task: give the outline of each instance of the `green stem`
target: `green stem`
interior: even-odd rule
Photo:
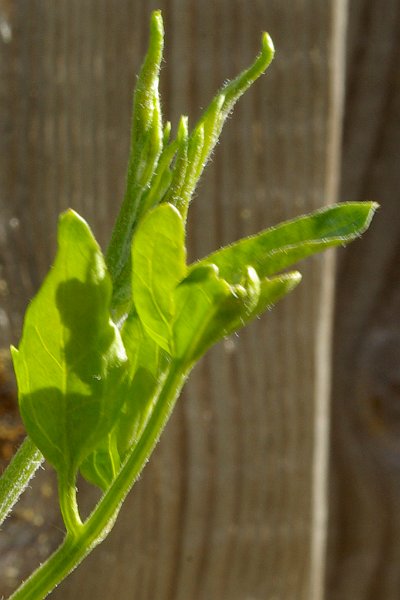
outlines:
[[[21,445],[14,457],[0,478],[0,525],[1,525],[14,505],[26,488],[30,480],[44,460],[43,456],[28,436]]]
[[[9,599],[30,600],[39,600],[46,597],[84,558],[90,550],[86,545],[83,536],[77,538],[67,535],[61,546],[52,554],[50,558],[37,569],[20,587]]]
[[[76,473],[69,477],[59,477],[58,485],[60,506],[62,515],[67,532],[73,537],[77,537],[83,526],[79,513],[76,496]]]
[[[44,598],[84,559],[86,555],[108,535],[115,521],[122,503],[131,488],[145,465],[170,415],[187,375],[179,365],[173,364],[171,368],[148,423],[140,439],[131,451],[117,476],[90,516],[76,532],[73,536],[68,533],[64,542],[45,563],[40,566],[14,593],[8,600],[26,600],[31,599],[40,600]]]

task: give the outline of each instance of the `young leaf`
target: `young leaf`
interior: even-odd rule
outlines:
[[[149,48],[139,76],[134,98],[134,104],[130,159],[128,168],[127,187],[123,204],[113,231],[107,255],[107,262],[113,281],[113,314],[116,319],[129,313],[132,304],[130,283],[131,271],[131,260],[129,248],[138,219],[152,206],[161,201],[168,202],[176,206],[185,221],[189,202],[206,163],[215,147],[224,123],[237,100],[266,69],[273,58],[274,50],[269,34],[263,33],[261,51],[251,66],[232,81],[225,84],[206,110],[189,137],[186,118],[182,117],[176,140],[168,146],[168,136],[163,135],[158,85],[163,46],[163,25],[160,11],[153,11],[151,19],[151,30]],[[174,164],[169,168],[176,150],[177,154]]]
[[[274,56],[274,47],[271,39],[268,34],[264,32],[261,42],[261,50],[252,65],[243,71],[234,79],[226,83],[212,100],[210,104],[197,123],[188,139],[188,158],[183,179],[178,187],[172,188],[167,200],[176,206],[185,220],[192,195],[205,166],[212,153],[221,133],[222,127],[237,101],[252,84],[263,74],[270,64]]]
[[[186,275],[186,254],[184,242],[184,225],[177,209],[170,204],[164,203],[152,210],[141,222],[133,239],[132,252],[132,260],[134,267],[132,277],[132,290],[136,310],[145,329],[155,342],[172,354],[172,322],[174,315],[174,303],[173,292],[178,283]]]
[[[131,314],[125,322],[121,332],[122,338],[130,361],[127,382],[126,400],[121,411],[121,416],[117,424],[117,433],[118,447],[122,457],[129,448],[139,438],[151,412],[153,399],[157,394],[164,381],[166,373],[171,362],[169,355],[146,333],[137,314]]]
[[[218,276],[218,268],[213,265],[205,265],[192,270],[189,276],[180,283],[174,294],[175,298],[176,312],[174,324],[174,345],[176,358],[183,360],[189,365],[205,351],[203,342],[204,330],[209,328],[209,322],[214,319],[221,305],[231,297],[232,293],[229,284]],[[217,336],[222,338],[224,334],[219,328]]]
[[[121,466],[121,458],[117,447],[115,433],[113,429],[95,450],[84,459],[79,468],[82,475],[88,482],[97,486],[104,491],[107,489],[115,478]]]
[[[139,218],[153,208],[163,200],[167,191],[170,187],[172,182],[172,177],[171,164],[180,145],[179,137],[168,144],[170,129],[170,123],[166,123],[164,135],[164,147],[159,159],[156,171],[150,185],[144,193],[143,198],[138,217]]]
[[[260,282],[260,292],[257,304],[247,318],[247,322],[260,315],[267,310],[271,308],[281,299],[294,289],[301,282],[302,278],[301,274],[297,271],[293,271],[271,278],[263,278]]]
[[[171,182],[164,199],[164,201],[177,206],[177,199],[179,198],[181,189],[184,184],[187,171],[190,166],[188,162],[188,116],[181,116],[178,126],[176,141],[177,147],[177,152],[172,172]]]
[[[149,49],[139,75],[134,95],[130,154],[128,168],[125,197],[112,233],[110,244],[107,253],[107,264],[112,277],[113,285],[113,307],[117,314],[122,313],[129,308],[131,259],[130,252],[131,242],[144,194],[153,178],[163,146],[163,132],[159,91],[159,75],[163,52],[164,33],[162,17],[160,11],[154,11],[151,16]]]
[[[334,246],[344,245],[359,236],[367,229],[378,205],[371,202],[345,203],[330,206],[271,228],[216,251],[193,265],[215,264],[219,268],[220,276],[232,283],[239,282],[243,274],[243,265],[250,264],[255,268],[260,278],[272,275],[282,270],[306,257]]]
[[[186,365],[190,366],[203,355],[208,348],[224,337],[236,331],[265,310],[294,288],[299,282],[301,278],[298,273],[290,273],[271,279],[265,279],[260,281],[257,274],[252,267],[243,268],[246,274],[239,285],[231,285],[219,276],[218,269],[214,264],[195,266],[190,272],[189,276],[180,283],[175,292],[176,304],[176,316],[174,324],[175,356]]]
[[[28,433],[44,455],[64,477],[74,474],[84,457],[96,447],[112,428],[122,402],[118,389],[121,383],[127,358],[119,333],[109,316],[109,306],[111,298],[111,284],[101,252],[87,224],[72,210],[60,216],[58,236],[58,251],[54,264],[37,295],[27,309],[19,350],[12,349],[13,359],[18,383],[20,409]]]
[[[133,311],[124,323],[121,332],[122,339],[128,356],[128,363],[126,369],[126,376],[121,392],[124,402],[120,410],[113,429],[103,444],[87,457],[80,469],[84,477],[90,482],[105,490],[111,484],[117,473],[119,465],[123,462],[126,452],[139,438],[149,418],[154,398],[163,382],[169,362],[167,355],[153,339],[147,335],[137,315]]]

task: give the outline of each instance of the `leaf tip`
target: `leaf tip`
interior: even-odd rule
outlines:
[[[360,211],[360,224],[357,233],[359,235],[363,234],[369,227],[376,211],[381,207],[377,202],[373,201],[355,203],[358,207]]]
[[[89,229],[87,222],[75,211],[70,208],[59,215],[58,230],[58,239],[60,247],[64,242],[64,240],[71,236],[77,240],[83,239],[83,237],[87,237],[87,233]]]
[[[267,67],[273,58],[275,53],[275,48],[271,37],[267,32],[263,32],[262,37],[262,48],[261,53],[263,57],[267,64],[266,65]]]
[[[159,9],[152,11],[151,15],[150,22],[151,33],[155,33],[159,36],[163,37],[164,33],[163,20],[162,15],[162,11]]]
[[[18,372],[20,364],[20,353],[18,349],[13,345],[10,346],[10,351],[15,374],[17,377],[17,386],[18,384]]]
[[[276,277],[276,280],[280,282],[283,287],[284,291],[284,296],[290,292],[299,285],[302,280],[302,274],[297,271],[291,271],[282,274],[282,275]]]
[[[18,349],[13,345],[11,345],[10,348],[10,350],[13,361],[16,359],[19,353]]]
[[[380,204],[378,202],[374,201],[371,201],[367,204],[369,204],[369,212],[372,218],[376,211],[380,208]]]
[[[168,143],[170,138],[171,130],[171,122],[169,121],[167,121],[164,126],[163,135],[163,146],[166,146]]]
[[[287,278],[291,288],[292,289],[298,285],[302,280],[302,275],[299,271],[294,271],[287,274]]]
[[[178,144],[180,145],[185,142],[187,141],[188,135],[188,116],[184,115],[181,115],[180,119],[178,124],[177,135]]]
[[[60,214],[60,215],[59,219],[60,223],[70,223],[78,221],[83,222],[85,222],[84,221],[80,215],[75,211],[71,208],[68,208],[67,210]]]

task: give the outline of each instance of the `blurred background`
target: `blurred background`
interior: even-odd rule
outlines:
[[[270,32],[278,52],[269,72],[239,101],[190,209],[190,258],[195,258],[237,238],[337,200],[378,200],[382,206],[365,238],[336,253],[317,257],[300,266],[305,280],[292,295],[246,330],[220,344],[198,365],[152,459],[128,499],[109,538],[51,596],[61,600],[99,598],[158,600],[399,600],[400,596],[400,215],[400,70],[400,0],[355,0],[158,0],[0,0],[0,459],[4,467],[24,435],[15,404],[15,388],[7,347],[18,342],[25,309],[54,257],[57,215],[70,205],[87,219],[105,248],[123,192],[128,151],[132,89],[146,48],[150,10],[161,7],[165,21],[166,45],[161,84],[164,116],[176,126],[180,113],[188,114],[192,124],[223,82],[249,64],[258,51],[262,29]],[[39,473],[0,534],[0,596],[6,596],[63,538],[53,475],[49,467]],[[79,496],[85,511],[93,503],[93,491],[82,486]]]

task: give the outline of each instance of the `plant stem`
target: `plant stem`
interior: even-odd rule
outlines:
[[[1,525],[14,505],[26,488],[30,480],[44,460],[43,456],[28,436],[27,436],[8,466],[5,470],[0,479],[0,525]]]
[[[65,526],[68,533],[73,537],[77,537],[83,526],[79,513],[76,496],[76,473],[68,477],[59,477],[58,483],[60,507]]]
[[[184,371],[180,366],[174,362],[166,379],[148,423],[140,439],[130,452],[125,461],[119,473],[87,520],[76,531],[74,535],[68,534],[63,543],[46,562],[41,565],[14,593],[8,600],[44,599],[84,558],[87,554],[107,536],[113,526],[123,501],[145,465],[171,413],[188,373]]]
[[[20,587],[9,599],[29,600],[27,599],[38,600],[46,597],[75,567],[85,556],[91,550],[85,544],[83,536],[77,538],[67,535],[61,546],[51,555],[49,559],[38,568]]]

